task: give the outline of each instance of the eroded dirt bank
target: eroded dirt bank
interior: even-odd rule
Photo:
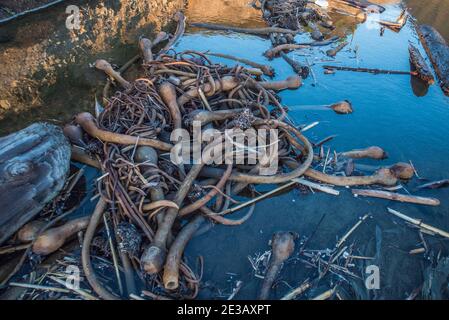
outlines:
[[[69,4],[80,6],[80,28],[71,30],[66,27],[66,21],[69,15],[65,12],[67,4],[63,3],[38,13],[17,20],[4,25],[0,31],[0,133],[6,133],[23,127],[26,121],[21,114],[24,110],[31,111],[36,121],[41,120],[53,121],[57,123],[65,121],[75,112],[91,108],[93,103],[79,97],[93,97],[94,88],[104,76],[90,69],[90,64],[100,57],[117,64],[123,63],[136,52],[128,49],[135,47],[139,36],[150,36],[164,27],[169,28],[173,14],[184,6],[184,0],[164,0],[142,1],[122,0],[100,1],[73,1]]]

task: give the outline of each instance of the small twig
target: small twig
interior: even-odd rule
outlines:
[[[369,214],[365,214],[347,233],[337,242],[336,247],[337,248],[339,248],[347,239],[369,216]]]
[[[113,244],[112,236],[110,230],[109,224],[107,220],[106,213],[103,217],[106,232],[108,239],[108,243],[110,247],[113,262],[116,276],[120,294],[123,295],[123,287],[120,275],[118,260],[117,255],[115,248]]]
[[[416,177],[419,179],[421,179],[421,178],[418,174],[412,161],[410,159],[409,162],[414,172]]]
[[[66,287],[70,290],[82,296],[88,300],[99,300],[96,297],[78,288],[72,287]],[[62,280],[52,276],[48,276],[50,279],[64,286],[66,286],[66,283]]]

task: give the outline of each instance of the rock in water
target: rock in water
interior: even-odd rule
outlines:
[[[62,131],[59,127],[45,123],[35,123],[22,130],[0,138],[0,245],[12,235],[21,227],[41,211],[43,207],[59,193],[64,185],[69,170],[71,150],[69,142],[64,136]]]

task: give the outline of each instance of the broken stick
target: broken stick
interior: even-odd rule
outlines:
[[[414,71],[408,71],[386,70],[382,69],[364,68],[359,68],[342,66],[338,66],[324,65],[323,68],[329,70],[349,71],[358,72],[363,72],[375,74],[386,74],[407,75],[411,75],[416,76],[418,72]]]
[[[426,231],[429,231],[435,234],[437,234],[443,237],[448,238],[449,238],[449,233],[447,232],[432,226],[424,223],[419,219],[415,219],[408,216],[404,214],[390,208],[387,208],[388,212],[420,228]]]
[[[373,197],[391,200],[418,204],[434,206],[438,206],[440,203],[439,199],[407,195],[401,194],[385,191],[378,190],[362,189],[352,189],[352,193],[357,196],[364,196]]]

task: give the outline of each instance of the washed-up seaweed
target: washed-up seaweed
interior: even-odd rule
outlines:
[[[108,75],[108,82],[103,91],[103,107],[97,103],[95,115],[87,112],[76,115],[73,122],[65,126],[64,132],[72,144],[72,160],[94,167],[101,171],[97,180],[96,208],[91,215],[65,220],[71,210],[46,221],[37,220],[21,229],[16,239],[24,244],[0,248],[0,255],[25,250],[18,264],[2,283],[6,284],[17,273],[28,257],[51,255],[77,235],[82,244],[79,265],[86,280],[84,289],[62,289],[46,284],[12,281],[9,285],[26,289],[76,295],[84,299],[119,299],[123,298],[164,300],[173,299],[194,299],[198,294],[202,280],[203,258],[193,268],[192,259],[183,254],[191,238],[210,230],[203,225],[221,224],[231,226],[249,223],[258,202],[297,186],[304,193],[323,192],[337,197],[341,192],[334,187],[367,186],[372,189],[353,189],[352,194],[423,204],[438,205],[440,200],[397,193],[402,182],[410,180],[417,174],[413,166],[407,163],[367,167],[355,162],[360,159],[383,160],[388,159],[386,151],[377,146],[340,152],[325,146],[335,135],[311,143],[304,133],[319,123],[299,125],[288,118],[288,106],[283,105],[278,91],[298,89],[311,70],[290,57],[285,52],[310,46],[332,44],[337,38],[324,39],[316,24],[331,26],[325,14],[305,1],[261,1],[261,8],[270,28],[246,30],[216,25],[196,25],[203,27],[269,36],[274,46],[265,55],[270,58],[282,56],[297,74],[275,81],[265,78],[274,76],[274,68],[238,57],[220,53],[173,50],[173,44],[184,34],[185,18],[181,13],[176,14],[177,30],[173,36],[161,32],[152,40],[141,37],[139,44],[141,55],[133,58],[118,70],[105,60],[96,60],[95,67]],[[292,256],[317,272],[315,279],[303,279],[282,298],[287,300],[305,296],[319,301],[343,296],[342,284],[350,278],[361,280],[361,276],[354,270],[354,261],[373,259],[357,254],[355,243],[347,243],[349,238],[370,215],[365,215],[337,241],[334,249],[309,250],[302,241],[298,254],[293,254],[297,235],[292,232],[278,232],[272,238],[272,252],[252,261],[253,266],[262,260],[266,265],[265,279],[258,298],[267,299],[283,265]],[[201,144],[204,155],[200,163],[174,163],[170,157],[177,144],[170,137],[175,130],[183,129],[193,135],[196,121],[202,124],[200,130],[213,129],[222,134],[229,129],[278,130],[277,143],[279,166],[271,175],[260,174],[261,162],[250,163],[248,149],[225,150],[221,144],[226,137]],[[348,100],[344,100],[330,105],[289,107],[301,110],[332,110],[338,114],[351,114],[354,108]],[[447,238],[446,232],[391,210],[390,212],[425,231]],[[330,66],[323,66],[328,69],[382,73],[417,74],[412,72]],[[141,75],[129,81],[122,73],[142,56]],[[244,163],[213,163],[217,146],[226,159],[243,154]],[[314,42],[300,44],[294,42],[294,35],[303,31],[304,26],[311,31]],[[318,282],[331,273],[339,278],[327,288],[319,287]],[[98,269],[100,259],[113,271],[108,278]],[[227,65],[213,62],[210,56],[233,60],[239,64]],[[343,42],[326,53],[332,58],[347,44]],[[421,186],[417,189],[443,187],[444,181]],[[257,191],[260,184],[271,185],[271,190],[261,194]],[[242,287],[239,281],[228,298],[233,299]],[[51,274],[45,278],[61,285],[60,279]],[[408,251],[413,255],[422,253],[425,247]],[[156,53],[155,46],[167,42],[162,50]],[[245,214],[238,219],[231,215],[244,210]]]

